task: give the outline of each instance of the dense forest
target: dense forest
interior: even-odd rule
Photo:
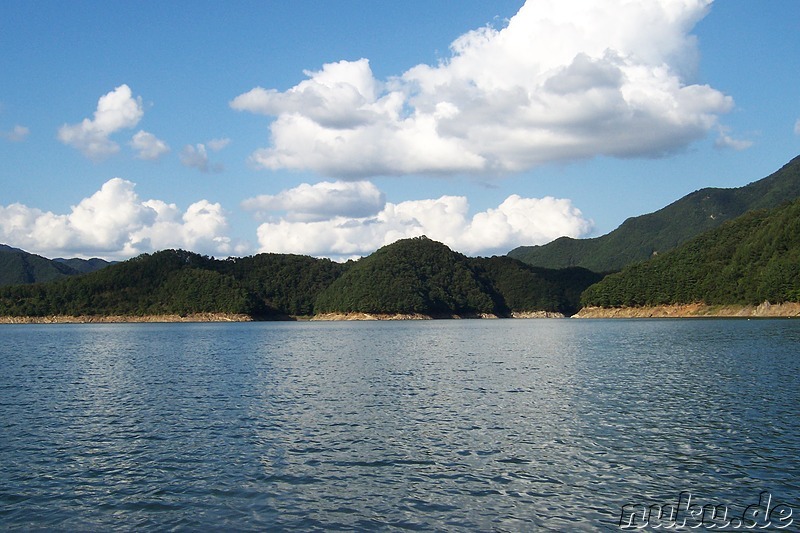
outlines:
[[[774,209],[752,211],[711,231],[707,232],[672,251],[608,276],[585,291],[581,302],[586,306],[614,307],[674,304],[701,302],[708,304],[757,304],[764,301],[775,303],[800,301],[800,199]]]
[[[550,268],[560,268],[579,266],[598,272],[618,271],[628,265],[646,260],[655,255],[664,253],[697,236],[751,210],[777,207],[783,202],[800,197],[800,155],[770,176],[742,187],[729,189],[707,188],[696,191],[653,213],[627,219],[621,226],[604,236],[588,239],[575,239],[563,237],[542,246],[523,246],[511,251],[508,255],[532,265]]]
[[[423,237],[396,242],[357,262],[318,297],[316,308],[317,312],[411,313],[472,315],[485,313],[506,316],[514,312],[533,311],[547,311],[571,314],[577,311],[581,292],[602,277],[581,268],[559,271],[535,268],[508,257],[470,258],[455,252],[442,244]]]
[[[421,237],[397,241],[360,260],[343,264],[299,255],[269,254],[219,260],[180,250],[167,250],[141,256],[80,276],[73,276],[45,283],[0,287],[0,315],[10,316],[89,315],[131,315],[188,314],[212,312],[250,315],[259,318],[282,318],[328,312],[416,313],[435,315],[467,315],[489,313],[505,316],[517,311],[550,311],[570,314],[578,310],[580,293],[600,277],[583,269],[572,269],[561,272],[535,268],[508,257],[468,258],[435,241]]]

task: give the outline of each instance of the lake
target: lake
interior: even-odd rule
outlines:
[[[0,325],[0,528],[31,530],[101,530],[141,528],[147,530],[437,530],[444,531],[617,530],[622,525],[654,525],[659,518],[645,512],[647,508],[678,509],[677,519],[697,520],[696,510],[707,504],[738,517],[750,512],[754,523],[797,529],[800,517],[800,320],[604,320],[548,319],[297,323]]]

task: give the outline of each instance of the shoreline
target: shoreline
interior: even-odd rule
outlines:
[[[592,307],[584,308],[571,317],[581,319],[612,318],[787,318],[800,317],[800,302],[787,302],[779,304],[772,304],[768,302],[764,302],[758,305],[709,305],[701,303],[652,306],[611,308]]]
[[[230,322],[285,321],[374,321],[472,319],[491,319],[508,318],[519,319],[542,318],[565,318],[564,314],[545,311],[528,311],[526,312],[514,312],[508,317],[499,317],[493,314],[459,315],[431,315],[416,313],[325,313],[309,316],[292,316],[260,317],[242,314],[210,313],[202,313],[183,315],[174,314],[133,316],[129,315],[91,315],[71,316],[67,315],[29,316],[0,316],[0,324],[91,324],[114,323],[207,323]]]
[[[30,316],[0,316],[0,324],[83,324],[124,323],[203,323],[281,321],[403,321],[408,320],[515,319],[566,318],[564,314],[548,311],[513,312],[507,316],[499,316],[487,313],[466,315],[446,314],[396,313],[325,313],[309,316],[276,316],[262,317],[243,314],[212,313],[149,315],[138,316],[128,315],[92,315],[70,316],[66,315]],[[585,319],[632,318],[787,318],[800,317],[800,302],[789,302],[778,304],[764,302],[758,305],[709,305],[700,303],[652,306],[608,308],[594,307],[583,308],[569,318]]]
[[[123,315],[83,315],[79,316],[57,315],[51,315],[39,317],[33,316],[0,316],[0,324],[62,324],[117,323],[183,323],[202,322],[206,323],[215,322],[250,322],[256,320],[249,315],[218,313],[196,313],[198,314],[179,315],[175,314],[163,315],[145,315],[141,316]]]

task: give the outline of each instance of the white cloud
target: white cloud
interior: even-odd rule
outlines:
[[[128,86],[123,84],[100,98],[93,119],[86,118],[82,122],[75,124],[65,124],[58,130],[58,137],[60,141],[79,150],[88,157],[96,160],[105,158],[118,152],[120,146],[109,138],[112,134],[122,129],[134,128],[143,116],[141,97],[133,98],[131,90]]]
[[[232,139],[226,138],[219,138],[217,139],[212,139],[206,143],[209,149],[215,152],[219,151],[223,149],[229,145]]]
[[[568,199],[509,197],[497,207],[469,216],[469,205],[466,196],[444,196],[437,199],[408,201],[396,204],[384,202],[382,194],[368,181],[351,184],[339,182],[331,183],[324,182],[313,186],[305,184],[274,196],[264,196],[245,201],[244,208],[253,209],[287,211],[285,215],[261,224],[257,231],[260,250],[266,252],[303,254],[341,259],[369,254],[382,246],[403,238],[425,235],[465,254],[480,255],[502,254],[519,245],[542,244],[564,235],[579,237],[589,234],[592,224]],[[327,196],[335,207],[324,206],[322,201],[327,191],[345,192],[337,200],[334,193]]]
[[[130,146],[138,152],[137,158],[145,160],[156,160],[170,151],[168,145],[151,133],[141,130],[132,137]]]
[[[9,131],[0,132],[0,137],[12,142],[20,142],[26,139],[30,132],[29,128],[19,125],[15,125],[13,129]]]
[[[732,149],[737,151],[741,151],[750,148],[753,144],[753,142],[748,140],[735,139],[728,134],[728,129],[720,126],[719,130],[719,134],[714,144],[716,148],[725,149]]]
[[[3,241],[23,249],[49,257],[64,256],[98,256],[111,259],[123,259],[142,253],[168,248],[185,248],[196,252],[217,255],[230,255],[245,250],[227,236],[227,221],[221,205],[202,200],[193,204],[183,213],[174,205],[158,200],[141,201],[135,192],[133,183],[119,178],[114,178],[104,183],[101,189],[72,208],[70,214],[56,214],[18,204],[0,207],[0,235]]]
[[[187,144],[183,149],[180,155],[181,163],[185,166],[196,169],[205,173],[211,172],[218,173],[224,170],[223,165],[218,163],[211,163],[209,158],[208,151],[205,143],[199,143],[193,146]],[[218,151],[228,144],[227,139],[223,140],[213,140],[208,143],[212,151]]]
[[[322,182],[314,185],[302,184],[295,188],[283,191],[276,195],[263,195],[243,201],[242,206],[245,210],[256,211],[262,216],[266,212],[286,212],[286,219],[292,222],[306,222],[330,219],[337,216],[359,218],[377,215],[385,206],[385,195],[373,184],[367,181],[351,182]]]
[[[794,132],[796,135],[800,135],[800,118],[798,118],[794,126]]]
[[[531,0],[500,30],[488,27],[466,33],[451,43],[451,57],[435,66],[420,65],[385,81],[376,80],[366,59],[325,64],[320,71],[305,71],[306,79],[284,92],[258,87],[231,100],[231,108],[276,117],[270,126],[271,146],[253,152],[252,162],[267,169],[309,169],[328,176],[356,179],[377,175],[478,173],[488,175],[524,170],[544,163],[604,155],[620,157],[657,156],[677,150],[704,136],[718,124],[718,116],[732,109],[733,99],[710,87],[687,82],[697,58],[695,38],[688,32],[707,12],[712,0],[572,0]]]

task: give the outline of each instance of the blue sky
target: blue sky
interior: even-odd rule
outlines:
[[[737,187],[768,175],[800,152],[800,4],[793,0],[762,3],[743,0],[562,1],[558,0],[425,2],[322,1],[262,2],[71,2],[7,0],[0,5],[0,241],[46,256],[124,258],[164,248],[183,248],[219,257],[267,251],[344,258],[361,256],[395,240],[424,233],[468,255],[502,254],[519,245],[542,244],[561,235],[588,237],[610,232],[628,217],[653,211],[700,187]]]

